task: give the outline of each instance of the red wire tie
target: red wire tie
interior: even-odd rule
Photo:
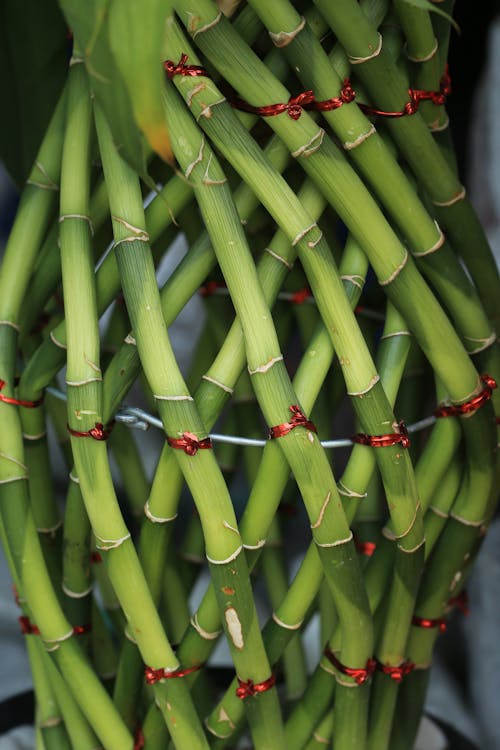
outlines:
[[[207,297],[215,294],[216,290],[220,288],[226,288],[224,283],[213,280],[209,281],[203,286],[199,288],[199,294],[203,297]]]
[[[169,445],[173,448],[183,450],[188,456],[194,456],[201,449],[212,449],[212,444],[209,437],[200,440],[192,433],[188,432],[184,432],[181,438],[176,438],[168,437],[166,438]]]
[[[448,600],[447,605],[451,608],[456,607],[466,616],[470,614],[469,602],[468,593],[464,588],[456,597],[452,597]]]
[[[375,542],[367,541],[362,541],[355,538],[355,546],[358,552],[370,558],[374,553],[376,549],[377,545]]]
[[[408,675],[415,668],[415,664],[406,659],[402,664],[397,666],[385,665],[378,661],[377,662],[376,669],[391,677],[391,679],[397,683],[400,683],[404,677]]]
[[[91,553],[90,558],[90,563],[93,564],[98,564],[103,562],[103,560],[101,554],[97,551],[95,551]]]
[[[385,435],[370,435],[362,433],[356,434],[351,438],[353,442],[377,448],[380,447],[386,447],[400,444],[404,448],[408,448],[410,445],[410,441],[406,427],[403,421],[399,421],[398,426],[399,432]]]
[[[285,435],[298,426],[302,426],[311,431],[316,433],[317,431],[315,425],[309,420],[305,416],[298,405],[291,405],[289,408],[292,414],[291,421],[269,428],[268,439],[278,438]]]
[[[285,112],[295,121],[299,119],[302,113],[303,109],[309,109],[314,108],[315,100],[313,90],[307,90],[289,98],[288,102],[261,106],[254,106],[237,97],[229,101],[232,107],[240,110],[265,117],[280,115]]]
[[[397,118],[415,114],[418,110],[421,101],[430,101],[436,105],[444,105],[451,91],[451,79],[447,69],[441,78],[439,91],[433,91],[409,88],[408,93],[410,98],[401,111],[388,111],[380,110],[368,105],[362,104],[358,105],[365,114],[380,116],[391,118]]]
[[[446,622],[444,618],[436,618],[432,619],[426,618],[422,618],[415,615],[412,618],[412,624],[416,626],[421,628],[428,629],[438,628],[440,632],[444,632],[447,630],[447,626]]]
[[[143,750],[145,744],[145,740],[143,732],[141,727],[138,727],[135,732],[134,737],[134,743],[133,750]]]
[[[34,401],[15,399],[17,398],[9,397],[0,393],[0,401],[8,404],[26,407],[27,408],[35,408],[39,406],[43,401],[44,396]],[[1,379],[0,380],[0,391],[3,389],[7,382]]]
[[[373,674],[377,665],[377,661],[371,658],[368,659],[364,668],[353,668],[343,665],[337,658],[330,648],[327,646],[324,650],[324,654],[336,669],[342,673],[353,678],[358,685],[364,684]]]
[[[353,102],[356,98],[356,94],[348,78],[345,78],[341,89],[339,97],[334,97],[326,100],[314,101],[313,105],[305,108],[309,109],[313,109],[317,111],[330,111],[338,108],[345,104]]]
[[[40,635],[39,629],[36,625],[32,624],[29,617],[25,616],[18,617],[18,619],[21,629],[22,634],[27,635]]]
[[[105,428],[102,423],[95,423],[95,426],[89,430],[85,432],[81,432],[73,429],[67,423],[67,429],[70,434],[74,437],[90,437],[98,441],[104,441],[108,439],[111,433],[112,429],[112,424],[109,428]]]
[[[491,399],[492,391],[497,387],[497,383],[492,377],[487,374],[480,375],[481,381],[485,384],[483,390],[477,395],[473,397],[468,401],[462,404],[442,405],[434,412],[435,416],[439,418],[472,413],[476,411]]]
[[[238,677],[238,687],[235,692],[237,697],[242,701],[248,697],[254,697],[274,687],[276,680],[275,675],[271,674],[269,678],[262,682],[258,683],[254,683],[251,679],[244,681]]]
[[[312,291],[307,287],[298,290],[291,295],[290,301],[294,304],[300,305],[305,302],[305,300],[312,296]]]
[[[147,684],[152,685],[163,679],[182,678],[201,669],[204,664],[200,664],[191,667],[183,668],[179,668],[173,671],[168,671],[163,668],[158,669],[154,669],[148,666],[145,667],[145,679]]]
[[[18,618],[21,628],[21,632],[25,635],[40,635],[40,631],[37,625],[31,623],[30,618],[26,616],[22,616]],[[87,633],[91,631],[91,624],[87,624],[82,626],[73,626],[73,635],[81,635]]]
[[[172,60],[166,60],[164,63],[164,68],[169,79],[172,79],[174,76],[179,75],[187,77],[204,76],[209,77],[206,69],[200,66],[192,65],[185,65],[189,55],[182,53],[179,61],[176,65]]]

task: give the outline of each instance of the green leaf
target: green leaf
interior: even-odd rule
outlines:
[[[411,6],[424,10],[435,13],[446,19],[454,28],[460,35],[460,27],[450,14],[447,13],[434,3],[429,0],[402,0],[402,2],[406,3]]]
[[[92,89],[107,118],[115,142],[121,153],[138,174],[144,177],[147,175],[146,152],[144,141],[135,121],[133,108],[129,93],[116,62],[109,43],[109,18],[110,0],[87,0],[83,3],[79,0],[60,0],[60,4],[73,32],[76,43],[84,58]]]
[[[44,133],[62,90],[66,75],[70,43],[67,36],[67,27],[56,0],[22,0],[3,0],[0,4],[0,95],[3,105],[0,132],[0,155],[14,180],[20,185],[27,179]]]
[[[161,60],[161,54],[165,22],[169,9],[164,0],[111,0],[109,16],[109,31],[111,47],[118,67],[122,75],[130,97],[136,121],[139,127],[144,133],[153,149],[167,161],[173,163],[173,158],[162,105],[165,76]]]

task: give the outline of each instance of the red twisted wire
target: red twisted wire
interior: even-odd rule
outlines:
[[[41,398],[34,401],[24,400],[18,399],[13,397],[9,397],[1,393],[0,394],[0,401],[4,402],[4,403],[13,405],[22,406],[26,408],[35,408],[42,404],[44,398],[43,394]],[[0,391],[3,389],[7,382],[0,378]]]
[[[145,680],[147,684],[152,685],[163,679],[181,678],[199,670],[203,667],[203,664],[199,664],[191,667],[177,669],[172,671],[167,671],[163,668],[157,669],[147,666],[145,668]]]
[[[408,448],[410,445],[410,441],[406,427],[403,421],[399,421],[398,426],[399,432],[385,435],[369,435],[362,433],[358,433],[351,438],[354,443],[370,446],[375,448],[392,446],[400,443],[403,448]]]
[[[365,667],[359,668],[354,668],[343,665],[335,655],[331,649],[327,646],[324,650],[324,654],[336,669],[342,673],[353,678],[358,685],[364,684],[373,674],[376,668],[377,662],[371,658],[367,660]]]
[[[241,700],[243,700],[248,697],[253,697],[272,688],[275,685],[276,679],[273,673],[269,678],[264,681],[259,683],[255,683],[250,679],[246,681],[242,681],[238,676],[238,687],[235,692],[237,697]]]
[[[197,436],[189,432],[184,432],[181,438],[173,438],[167,436],[166,440],[171,447],[175,449],[182,450],[189,456],[194,456],[201,449],[212,449],[212,444],[210,438],[198,439]]]
[[[188,77],[202,76],[209,77],[206,69],[200,66],[192,65],[185,65],[189,55],[182,53],[179,61],[176,65],[173,61],[169,60],[164,61],[164,68],[169,79],[171,79],[177,75]]]
[[[377,661],[376,669],[391,677],[391,679],[397,683],[400,683],[404,677],[408,675],[415,668],[415,664],[406,659],[402,664],[395,666],[387,665]]]
[[[86,437],[90,437],[98,441],[104,441],[108,439],[111,433],[112,429],[112,424],[109,428],[105,428],[102,423],[95,423],[94,427],[87,431],[83,432],[75,430],[67,424],[67,429],[70,434],[74,437],[80,437],[84,438]]]
[[[292,414],[291,421],[269,428],[268,439],[278,438],[285,435],[298,426],[302,426],[311,431],[316,433],[317,431],[315,426],[303,413],[298,405],[291,405],[289,408]]]
[[[446,622],[444,618],[422,618],[415,615],[412,618],[412,624],[416,626],[421,628],[428,629],[438,628],[440,632],[445,632],[447,628]]]
[[[455,416],[472,413],[476,411],[484,405],[487,401],[491,399],[492,391],[497,387],[497,383],[489,374],[484,374],[479,377],[484,384],[484,388],[480,393],[469,400],[461,404],[443,405],[439,406],[434,413],[437,418]]]

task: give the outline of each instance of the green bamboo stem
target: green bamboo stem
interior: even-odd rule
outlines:
[[[426,286],[409,261],[404,266],[397,275],[393,277],[394,269],[399,267],[394,260],[393,270],[389,275],[391,282],[387,286],[388,292],[403,312],[412,329],[416,334],[420,344],[436,370],[446,381],[453,400],[465,400],[473,392],[478,392],[478,380],[457,339],[455,333]],[[248,169],[248,158],[244,160],[239,158],[243,153],[243,135],[237,151],[227,148],[216,127],[218,119],[222,117],[230,117],[217,92],[213,90],[211,83],[204,83],[204,104],[210,108],[211,117],[201,116],[200,123],[207,131],[237,168],[250,181],[255,184],[263,202],[269,204],[264,191],[265,174],[262,170],[257,180],[255,173],[260,156],[252,151],[252,170]],[[248,76],[243,62],[246,58],[245,50],[239,49],[237,59],[227,43],[224,49],[224,57],[220,57],[221,46],[224,42],[220,37],[222,22],[211,26],[206,33],[197,35],[197,43],[201,45],[201,41],[212,43],[217,35],[217,57],[214,62],[224,67],[225,71],[239,70],[240,78],[237,84],[248,92],[256,82]],[[450,377],[450,372],[445,360],[442,346],[443,338],[439,337],[439,346],[436,336],[436,330],[441,327],[444,339],[451,347],[448,353],[461,362],[459,370],[455,370],[454,374],[460,373],[461,386],[455,379]],[[489,486],[491,482],[491,467],[485,473],[474,471],[477,484],[477,496],[482,498],[489,495]],[[189,49],[186,41],[179,38],[174,26],[170,25],[169,45],[176,47],[175,51]],[[377,272],[378,260],[375,256],[377,251],[373,246],[375,237],[373,231],[370,238],[364,238],[365,249],[371,248],[370,258]],[[479,447],[472,436],[471,432],[467,430],[472,457],[471,463],[478,465],[478,455],[474,456],[474,449]],[[297,124],[285,123],[282,117],[274,117],[272,124],[274,128],[279,120],[288,134],[291,127],[295,128]],[[183,89],[184,95],[188,95],[187,89],[193,86],[191,79],[184,78],[176,84]],[[198,106],[197,97],[190,97],[191,110],[199,116],[203,110]],[[309,154],[304,166],[311,167],[318,153]],[[255,70],[259,72],[259,92],[266,73],[257,66]],[[410,300],[422,300],[422,308],[417,311],[413,301],[411,307],[406,303]],[[295,149],[298,144],[295,136],[292,142],[291,135],[288,139],[289,147]],[[388,240],[384,243],[385,259],[390,255],[387,251],[391,244]],[[269,208],[276,216],[278,205],[275,200]],[[489,448],[484,443],[480,451],[489,455]],[[285,92],[281,97],[278,92],[271,99],[286,99]],[[289,212],[287,212],[287,220],[283,223],[290,230]],[[431,327],[429,323],[431,319],[435,322],[439,319],[439,325]],[[316,252],[307,258],[308,262],[316,259]],[[209,101],[218,102],[217,107],[210,107]],[[323,181],[333,174],[331,169],[327,176],[322,175]],[[275,196],[276,190],[275,184],[269,191]],[[328,317],[329,310],[324,308],[321,313]],[[207,96],[209,88],[212,90],[212,98]],[[427,315],[430,309],[434,310],[431,316]],[[335,169],[335,177],[338,177],[339,170]],[[307,118],[303,114],[300,123]],[[345,185],[343,195],[348,191]],[[455,399],[461,393],[461,399]],[[318,301],[321,295],[316,294]],[[321,152],[324,147],[323,141]],[[252,68],[254,61],[252,57]]]
[[[166,92],[169,127],[173,149],[186,174],[195,182],[195,192],[225,279],[244,332],[248,367],[256,394],[268,424],[280,424],[286,420],[289,405],[297,402],[286,374],[274,329],[258,283],[255,270],[246,248],[239,221],[235,221],[235,213],[229,211],[231,197],[224,185],[224,177],[204,140],[197,134],[192,122],[185,114],[182,118],[173,88],[169,87]],[[358,584],[359,570],[356,559],[351,550],[352,536],[342,517],[330,503],[331,497],[336,495],[336,486],[330,479],[329,465],[323,453],[318,451],[318,444],[310,431],[306,442],[297,429],[280,438],[279,447],[283,449],[301,489],[311,523],[315,540],[324,559],[325,569],[329,571],[334,559],[343,560],[345,572],[352,567],[349,587],[352,592],[348,607],[341,590],[345,584],[330,578],[344,627],[359,628],[360,639],[344,645],[348,663],[364,663],[368,656],[364,651],[371,648],[369,619],[360,618],[360,612],[366,611],[362,584]],[[178,139],[177,133],[193,133],[191,142]],[[226,215],[223,223],[213,222],[213,216]],[[304,472],[304,459],[309,464],[308,471]],[[316,480],[311,484],[313,466]],[[352,649],[354,662],[348,659]]]
[[[57,243],[59,228],[57,222],[49,232],[40,251],[40,259],[34,271],[30,284],[30,294],[23,306],[19,323],[21,329],[20,334],[21,342],[31,331],[36,322],[37,317],[42,311],[49,297],[54,291],[60,280],[61,271],[60,266],[60,255]],[[90,216],[94,232],[98,231],[104,222],[107,215],[107,199],[105,183],[101,182],[95,190],[90,203]]]
[[[119,471],[124,491],[131,511],[135,518],[142,518],[144,505],[149,495],[149,484],[137,444],[129,429],[125,426],[119,424],[114,427],[110,440],[110,447]]]
[[[319,724],[313,734],[313,735],[305,747],[305,750],[324,750],[324,746],[329,744],[333,731],[334,720],[333,713],[330,710]]]
[[[444,68],[441,64],[441,56],[439,52],[439,45],[434,32],[429,11],[419,8],[411,8],[398,0],[394,5],[394,10],[402,28],[406,41],[406,51],[412,74],[412,84],[414,88],[429,91],[439,91],[440,81]],[[422,101],[420,107],[422,117],[431,131],[438,130],[447,125],[448,119],[444,106],[437,106],[430,102]]]
[[[430,505],[424,519],[424,523],[426,536],[426,558],[430,555],[436,543],[439,536],[442,532],[449,517],[449,513],[456,497],[461,483],[464,479],[462,466],[459,455],[454,457],[449,463],[445,474],[430,499]]]
[[[498,316],[496,301],[499,287],[498,271],[483,231],[462,187],[439,150],[420,115],[416,113],[410,117],[389,119],[387,125],[393,138],[436,207],[437,215],[453,245],[464,258],[479,291],[489,317],[493,322]],[[389,111],[398,111],[404,107],[408,95],[404,81],[382,45],[380,50],[381,37],[371,25],[358,5],[347,0],[332,5],[319,0],[315,0],[315,4],[333,29],[351,60],[356,60],[356,72],[376,102],[377,107]],[[356,36],[351,32],[356,28]]]
[[[50,659],[44,655],[33,636],[26,636],[26,647],[32,675],[35,698],[35,712],[34,723],[46,740],[49,747],[65,750],[71,750],[59,707],[47,673],[47,663]]]
[[[144,251],[145,234],[142,202],[135,197],[131,200],[128,193],[136,183],[134,176],[114,151],[105,123],[96,111],[98,133],[106,178],[115,188],[111,200],[111,210],[114,217],[115,251],[120,270],[125,297],[144,371],[158,403],[158,407],[168,435],[181,435],[186,431],[203,436],[205,431],[173,357],[164,325],[152,263]],[[207,556],[209,560],[226,626],[229,644],[237,670],[241,675],[258,683],[269,677],[269,667],[261,642],[247,574],[234,515],[224,482],[210,451],[202,451],[193,457],[176,450],[176,457],[195,498],[204,529]],[[273,742],[279,746],[279,711],[275,690],[271,689],[260,696],[258,701],[247,704],[256,747],[265,747],[273,731]],[[143,279],[140,291],[134,282],[137,278]],[[236,582],[234,570],[239,572],[238,588],[233,588]],[[128,186],[125,193],[122,185]]]
[[[71,112],[73,130],[68,126],[63,157],[61,200],[61,253],[68,345],[66,381],[68,398],[68,420],[70,427],[84,433],[102,420],[102,378],[99,366],[99,347],[93,267],[90,246],[90,227],[85,218],[88,214],[88,186],[86,152],[91,119],[91,104],[84,70],[80,65],[75,72],[80,75],[80,97]],[[99,548],[106,552],[105,561],[114,588],[128,618],[133,637],[137,637],[144,662],[155,668],[161,665],[176,669],[178,664],[164,633],[141,570],[127,529],[122,518],[114,492],[104,442],[72,436],[72,448],[83,498]],[[182,680],[174,680],[169,684],[158,683],[155,691],[170,732],[178,746],[206,747],[203,732]],[[81,142],[78,170],[72,150],[79,137]],[[178,722],[175,715],[178,710],[184,713],[186,721]]]

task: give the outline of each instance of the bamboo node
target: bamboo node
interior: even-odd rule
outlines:
[[[199,152],[196,158],[189,164],[185,170],[184,175],[188,180],[193,170],[197,165],[203,161],[203,153],[205,146],[205,138],[202,133]]]
[[[409,258],[409,254],[407,250],[405,250],[404,257],[402,261],[394,270],[388,278],[384,280],[379,280],[379,284],[382,286],[388,285],[394,281],[402,270],[403,270],[407,263]]]
[[[53,537],[58,530],[62,527],[63,523],[63,519],[62,518],[57,521],[57,523],[51,527],[37,527],[36,531],[41,534],[47,534]]]
[[[463,186],[452,198],[446,201],[438,201],[432,200],[433,204],[439,207],[447,207],[451,206],[460,201],[464,199],[466,195],[466,190]]]
[[[265,248],[264,251],[271,255],[273,257],[284,265],[290,270],[293,268],[293,263],[291,263],[287,260],[269,248]]]
[[[300,629],[304,621],[302,620],[295,624],[289,624],[280,619],[277,614],[273,611],[272,618],[276,623],[276,624],[285,629],[294,631]]]
[[[120,546],[131,538],[131,534],[127,532],[127,534],[120,538],[116,539],[104,539],[100,537],[96,536],[96,548],[100,550],[107,551],[118,548]]]
[[[424,257],[433,253],[443,246],[445,241],[445,237],[437,222],[434,222],[437,228],[439,233],[439,237],[437,241],[431,247],[426,250],[412,253],[413,256],[418,258],[420,257]]]
[[[348,391],[346,395],[353,396],[358,396],[362,397],[372,389],[380,380],[380,376],[377,374],[373,376],[368,385],[365,389],[356,392]]]
[[[46,183],[40,183],[36,181],[31,179],[31,178],[27,180],[27,184],[32,184],[43,189],[46,189],[55,191],[59,191],[59,187],[57,183],[50,177],[43,163],[37,160],[35,163],[35,167],[40,171],[47,181]]]
[[[317,520],[312,524],[310,524],[311,529],[316,529],[320,527],[322,522],[328,505],[331,499],[331,495],[333,494],[329,491],[320,509]]]
[[[85,590],[81,592],[77,592],[73,591],[66,586],[62,582],[61,587],[64,593],[69,597],[75,599],[81,599],[87,597],[91,593],[93,589],[93,585],[91,585]]]
[[[255,370],[248,367],[248,371],[250,375],[259,374],[264,374],[270,369],[277,363],[283,360],[283,355],[281,355],[272,358],[262,365],[258,366]]]
[[[466,336],[464,337],[466,341],[475,342],[479,342],[479,346],[472,350],[468,351],[468,355],[474,355],[488,348],[494,344],[497,339],[496,332],[492,331],[490,335],[486,338],[480,339]]]
[[[206,557],[209,563],[216,565],[223,565],[233,561],[237,558],[243,549],[243,545],[240,545],[230,556],[222,560],[211,558],[207,553]]]
[[[301,231],[297,235],[292,241],[291,243],[294,248],[309,232],[318,227],[317,223],[315,222]]]
[[[376,49],[368,55],[363,57],[359,56],[348,56],[349,61],[353,65],[361,64],[370,60],[380,55],[382,48],[383,41],[382,37],[380,33],[378,33],[378,43]]]
[[[53,331],[49,332],[49,337],[55,346],[63,350],[67,350],[67,346],[58,340],[58,338],[57,340]]]
[[[8,320],[0,320],[0,325],[7,326],[13,328],[15,331],[20,332],[20,326],[16,323],[12,321]]]
[[[291,156],[295,158],[306,158],[313,154],[321,148],[325,134],[324,128],[319,128],[318,132],[305,144],[300,147],[291,153]]]
[[[210,632],[205,630],[200,624],[197,617],[196,612],[190,620],[190,622],[193,627],[204,640],[216,640],[221,634],[223,630],[219,630]]]
[[[343,148],[346,150],[352,150],[360,145],[370,137],[376,133],[375,125],[371,124],[368,130],[360,135],[353,141],[342,142]]]
[[[337,540],[333,542],[325,543],[321,543],[314,538],[315,545],[322,548],[330,548],[343,545],[348,543],[353,540],[353,533],[351,530],[349,534],[346,538]]]
[[[194,28],[194,24],[198,21],[199,17],[189,13],[190,19],[187,27],[190,34],[192,35],[193,39],[198,35],[207,31],[211,29],[217,25],[221,20],[223,15],[221,11],[219,11],[215,18],[210,22],[198,28]]]
[[[293,30],[288,32],[286,31],[282,31],[275,33],[269,31],[269,35],[273,43],[276,47],[281,48],[285,47],[292,42],[297,35],[302,31],[305,26],[306,22],[304,17],[301,17],[301,20],[298,26]]]
[[[35,441],[40,440],[46,437],[47,433],[48,432],[44,431],[36,434],[30,434],[23,432],[22,436],[24,440],[31,441]]]
[[[86,221],[88,224],[90,229],[91,235],[94,235],[94,229],[92,221],[90,216],[82,214],[75,213],[73,214],[68,214],[60,215],[58,221],[60,224],[67,220],[71,219],[80,220]]]
[[[148,499],[144,506],[144,513],[148,519],[153,523],[161,524],[166,523],[173,521],[177,518],[178,514],[176,512],[173,516],[167,517],[159,517],[153,514],[150,510],[150,504]]]
[[[337,485],[339,494],[348,497],[354,498],[358,498],[362,499],[367,497],[367,492],[360,493],[347,487],[340,479]]]
[[[411,56],[407,50],[407,58],[411,61],[417,63],[421,63],[426,62],[432,59],[435,55],[438,50],[439,46],[437,39],[434,36],[434,45],[430,52],[424,56],[418,57]]]
[[[256,550],[260,549],[266,545],[266,539],[261,539],[255,544],[243,544],[244,549],[251,550]]]
[[[215,385],[223,390],[229,394],[232,394],[234,391],[234,389],[226,385],[212,377],[205,374],[201,378]]]

